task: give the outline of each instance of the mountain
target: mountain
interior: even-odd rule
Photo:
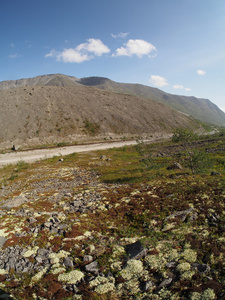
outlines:
[[[101,77],[89,77],[80,79],[72,76],[68,76],[60,74],[51,74],[49,75],[37,76],[37,77],[12,81],[8,81],[0,82],[0,90],[4,90],[17,87],[28,86],[81,86],[81,85],[94,87],[116,93],[128,94],[153,100],[167,105],[178,111],[185,113],[201,121],[221,126],[225,126],[225,113],[209,100],[207,99],[202,99],[194,97],[189,97],[169,94],[155,88],[139,84],[118,83],[107,78]]]
[[[76,141],[89,136],[95,136],[104,137],[125,135],[130,137],[144,134],[153,136],[171,133],[174,129],[179,127],[190,128],[198,128],[196,122],[191,118],[163,104],[144,98],[105,91],[94,87],[82,85],[75,82],[74,86],[68,86],[74,79],[70,79],[66,77],[49,76],[45,76],[34,79],[14,82],[8,82],[11,88],[0,90],[0,124],[1,128],[0,135],[0,143],[2,148],[12,146],[12,144],[27,145],[35,145],[48,143]],[[53,83],[60,86],[55,86],[47,85]],[[26,83],[26,87],[21,85]],[[62,84],[67,84],[67,86],[62,86]],[[43,85],[36,85],[40,83]]]
[[[128,94],[146,98],[165,104],[175,109],[191,116],[201,121],[222,126],[225,126],[225,113],[221,110],[214,104],[210,100],[193,97],[182,96],[169,94],[162,91],[158,89],[143,85],[139,84],[135,84],[117,83],[106,78],[91,77],[87,78],[82,78],[79,82],[84,85],[93,86],[113,92]]]

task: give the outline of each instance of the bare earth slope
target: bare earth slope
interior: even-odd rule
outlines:
[[[119,83],[103,77],[88,77],[80,79],[72,76],[68,76],[61,74],[51,74],[47,75],[39,76],[32,78],[27,78],[18,80],[6,81],[0,82],[0,91],[17,87],[34,86],[90,86],[109,91],[116,93],[128,94],[149,99],[168,105],[174,109],[190,115],[193,117],[202,121],[222,126],[225,126],[225,113],[221,110],[213,103],[207,99],[202,99],[194,97],[189,97],[170,94],[164,92],[158,89],[139,84]]]
[[[60,142],[70,136],[79,135],[99,135],[120,134],[146,134],[167,133],[171,132],[177,127],[192,127],[196,125],[190,118],[162,104],[146,99],[133,96],[113,93],[91,87],[81,86],[70,87],[46,86],[35,86],[33,87],[23,87],[5,90],[0,90],[0,123],[1,127],[0,138],[0,142],[6,146],[15,142],[20,144],[29,141],[38,144],[53,141],[56,137]]]

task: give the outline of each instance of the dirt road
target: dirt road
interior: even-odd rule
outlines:
[[[25,151],[21,151],[2,154],[0,154],[0,166],[3,166],[8,164],[12,164],[16,163],[20,161],[29,162],[34,162],[43,159],[49,158],[55,156],[67,155],[73,153],[77,153],[90,151],[107,149],[111,148],[120,147],[127,145],[133,145],[137,143],[136,141],[123,141],[119,142],[101,143],[100,143],[85,145],[78,145],[74,146],[60,147],[49,149],[42,149]]]

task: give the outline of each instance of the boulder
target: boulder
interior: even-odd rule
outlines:
[[[140,259],[147,255],[147,248],[146,250],[138,240],[137,242],[127,245],[125,248],[126,253],[128,261],[130,259]]]

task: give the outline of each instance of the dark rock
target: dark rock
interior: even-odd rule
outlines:
[[[206,264],[193,263],[192,266],[193,267],[197,269],[198,273],[200,273],[202,275],[210,272],[210,266]]]
[[[160,285],[159,284],[158,289],[160,289],[167,286],[171,283],[173,279],[171,278],[172,277],[168,278],[162,281]]]
[[[147,249],[143,248],[142,244],[138,241],[137,242],[130,244],[125,247],[126,254],[128,259],[140,259],[147,255]]]
[[[93,262],[85,266],[85,271],[88,272],[97,274],[99,271],[98,266],[98,262],[96,261]]]
[[[66,266],[64,267],[71,268],[73,267],[73,262],[72,258],[68,257],[65,257],[63,260],[63,264]]]
[[[213,171],[211,172],[211,176],[221,176],[221,173],[220,173]]]
[[[12,150],[14,151],[18,151],[19,147],[18,145],[13,145]]]

